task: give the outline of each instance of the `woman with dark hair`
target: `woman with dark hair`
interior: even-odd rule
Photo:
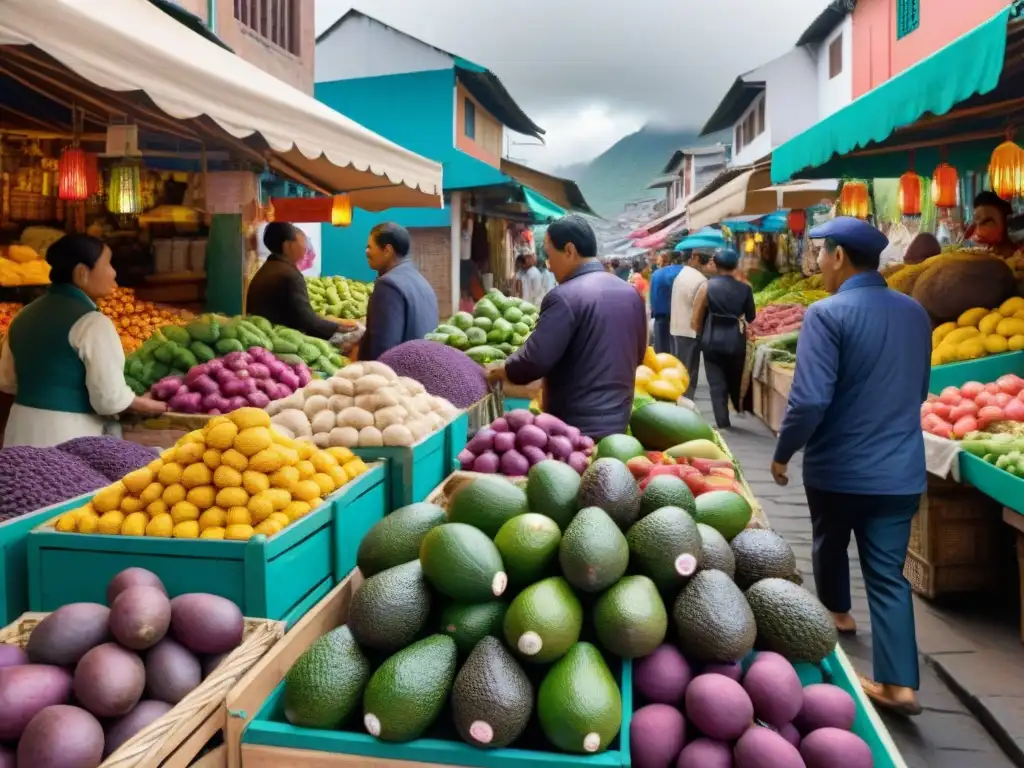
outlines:
[[[756,311],[751,287],[736,278],[735,271],[739,262],[739,254],[734,248],[729,247],[717,250],[713,257],[715,273],[698,291],[694,300],[692,327],[700,336],[705,366],[716,424],[720,428],[730,427],[729,401],[737,413],[742,412],[741,396],[743,372],[746,356],[745,325],[755,320]]]
[[[102,435],[108,418],[129,409],[150,415],[165,412],[166,404],[150,398],[136,396],[126,383],[123,371],[126,359],[114,323],[99,311],[94,301],[110,295],[116,287],[116,273],[111,263],[111,251],[99,238],[73,233],[55,242],[47,251],[51,284],[46,294],[27,305],[16,317],[0,350],[0,390],[15,396],[4,435],[4,446],[25,445],[49,447],[77,437]]]

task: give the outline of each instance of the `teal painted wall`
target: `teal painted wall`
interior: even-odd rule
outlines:
[[[455,74],[453,68],[368,78],[360,78],[315,84],[315,95],[318,100],[397,144],[442,164],[445,190],[449,190],[492,185],[504,183],[508,179],[500,171],[456,149],[454,145],[454,102]],[[393,209],[378,213],[355,210],[351,227],[339,228],[322,225],[322,266],[324,275],[340,275],[361,280],[372,280],[376,274],[366,264],[365,245],[369,230],[379,222],[394,221],[408,228],[450,226],[450,213],[448,209]]]
[[[322,225],[321,259],[323,275],[337,275],[368,282],[375,279],[376,274],[368,265],[365,254],[367,238],[371,228],[381,222],[394,221],[407,228],[424,227],[450,227],[450,210],[446,209],[392,209],[378,213],[372,213],[358,209],[354,211],[352,224],[348,227],[338,228],[326,224]]]

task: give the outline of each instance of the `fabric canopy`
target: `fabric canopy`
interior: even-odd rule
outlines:
[[[638,239],[633,242],[634,247],[646,249],[656,249],[662,247],[670,237],[686,227],[687,223],[685,219],[679,219],[670,225],[659,230],[654,233]]]
[[[790,191],[784,192],[769,188],[771,171],[767,165],[760,165],[745,171],[704,197],[689,202],[689,220],[691,227],[704,227],[736,216],[766,215],[774,212],[781,207],[802,209],[815,206],[826,200],[834,199],[836,195],[834,188],[830,191],[819,189],[821,185],[813,184],[796,186]]]
[[[442,173],[440,165],[396,145],[183,26],[146,0],[0,0],[0,45],[32,45],[96,86],[116,92],[144,92],[161,111],[181,121],[206,116],[234,139],[261,138],[269,150],[270,165],[283,173],[305,178],[331,193],[348,192],[354,206],[373,211],[394,207],[440,207],[442,203]]]
[[[543,222],[553,219],[557,219],[565,216],[565,210],[539,193],[525,186],[521,186],[525,202],[532,215]]]
[[[947,113],[957,104],[976,94],[985,94],[996,88],[1003,70],[1008,22],[1013,11],[1012,6],[1002,10],[988,21],[879,86],[774,150],[772,159],[771,180],[776,183],[787,181],[805,170],[823,165],[835,155],[843,155],[884,140],[899,128],[910,125],[927,114],[940,115]]]
[[[705,228],[686,237],[676,245],[675,251],[681,251],[699,249],[713,249],[720,248],[725,246],[725,240],[723,235],[720,230],[709,228]]]

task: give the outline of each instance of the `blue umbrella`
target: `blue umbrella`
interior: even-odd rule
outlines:
[[[725,240],[720,230],[714,229],[709,227],[692,234],[682,240],[675,247],[675,251],[680,251],[698,249],[713,249],[720,248],[725,246]]]

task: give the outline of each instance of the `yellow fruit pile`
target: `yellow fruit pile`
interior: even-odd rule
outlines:
[[[998,309],[973,308],[961,314],[957,321],[944,323],[933,330],[931,362],[933,366],[976,359],[1009,351],[1024,350],[1024,297],[1012,297],[1004,302]]]
[[[132,353],[159,328],[169,325],[183,326],[189,322],[191,315],[168,307],[163,307],[151,302],[138,300],[132,288],[118,287],[110,296],[99,300],[97,304],[102,313],[111,318],[119,334],[125,353]]]
[[[326,497],[368,469],[366,465],[346,448],[317,449],[312,443],[290,440],[272,430],[268,413],[256,408],[241,408],[226,416],[215,416],[203,429],[190,432],[154,461],[95,493],[91,502],[56,519],[56,531],[112,535],[217,539],[244,541],[256,534],[274,535],[321,504]]]
[[[675,402],[683,395],[689,386],[689,374],[681,362],[673,356],[667,353],[655,354],[653,347],[648,347],[644,356],[643,362],[637,369],[635,380],[635,393],[644,394],[659,400]]]
[[[23,245],[15,244],[0,247],[0,285],[4,286],[37,285],[45,285],[50,283],[50,266],[34,248]]]

